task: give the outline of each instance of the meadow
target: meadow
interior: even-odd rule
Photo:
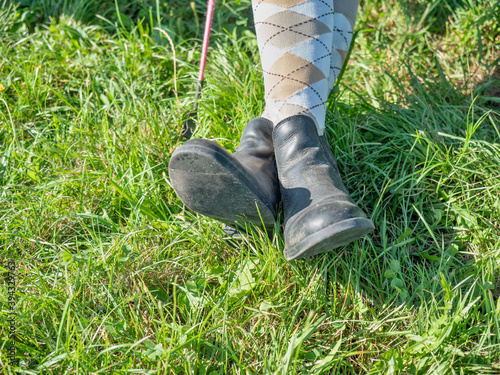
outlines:
[[[0,271],[2,275],[0,329],[0,372],[9,374],[500,374],[500,0],[361,0],[354,43],[349,60],[329,102],[326,134],[352,197],[376,225],[375,231],[355,242],[316,257],[287,262],[283,256],[282,217],[278,218],[273,234],[248,226],[249,236],[238,240],[227,238],[221,224],[184,208],[171,187],[167,168],[170,155],[184,140],[179,136],[184,118],[193,106],[206,5],[205,1],[155,0],[0,0]],[[199,104],[197,138],[209,138],[234,152],[246,122],[262,113],[264,92],[250,0],[218,0],[216,7],[204,89]]]

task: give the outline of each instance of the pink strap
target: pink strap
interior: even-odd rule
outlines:
[[[203,41],[202,51],[201,56],[201,60],[198,80],[203,82],[204,76],[204,72],[205,68],[209,42],[212,22],[215,4],[215,0],[209,0],[208,3],[206,19],[205,26]]]

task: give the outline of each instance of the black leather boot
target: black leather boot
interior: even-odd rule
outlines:
[[[276,207],[280,200],[279,185],[277,175],[272,138],[273,123],[265,118],[254,118],[247,124],[241,137],[240,144],[236,152],[231,154],[215,142],[202,139],[195,139],[188,141],[174,151],[169,163],[169,175],[173,188],[182,202],[191,209],[201,214],[218,220],[229,225],[242,224],[247,220],[259,226],[263,225],[272,231],[276,216]]]
[[[273,141],[284,212],[284,227],[285,245],[284,256],[288,260],[316,255],[358,239],[374,229],[372,221],[368,219],[362,210],[356,206],[342,182],[336,162],[324,136],[319,136],[313,120],[309,116],[299,115],[281,121],[273,130]]]

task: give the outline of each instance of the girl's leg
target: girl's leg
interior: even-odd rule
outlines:
[[[358,0],[334,0],[334,19],[332,53],[329,80],[329,90],[331,91],[344,63],[352,41],[353,33],[358,7]]]
[[[374,229],[373,224],[353,201],[341,180],[336,162],[323,134],[328,96],[342,67],[352,38],[352,29],[356,15],[357,3],[344,0],[334,7],[334,0],[253,0],[254,17],[264,77],[266,113],[274,123],[273,142],[284,213],[285,259],[293,259],[316,255],[355,240]]]
[[[276,124],[282,120],[295,115],[307,115],[313,119],[319,130],[324,128],[326,109],[326,104],[329,92],[329,77],[331,68],[334,24],[333,0],[253,0],[254,19],[264,77],[266,108],[265,114]]]

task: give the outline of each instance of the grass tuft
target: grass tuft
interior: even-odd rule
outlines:
[[[193,104],[206,3],[196,0],[191,2],[46,0],[33,2],[2,2],[0,19],[0,251],[3,293],[8,294],[7,260],[15,260],[15,322],[17,358],[25,374],[98,373],[197,374],[495,374],[500,372],[500,272],[500,212],[499,11],[500,3],[494,0],[362,1],[358,15],[356,43],[338,89],[329,102],[326,133],[352,197],[372,218],[377,230],[364,238],[318,257],[286,262],[280,217],[272,234],[248,227],[251,237],[239,240],[227,239],[220,224],[190,211],[177,198],[170,184],[167,165],[172,151],[181,144],[180,126]],[[198,127],[195,137],[215,140],[233,152],[247,120],[262,113],[264,93],[257,46],[251,20],[251,0],[219,2],[215,16],[206,80],[198,111]],[[8,357],[11,306],[2,297],[0,369],[5,375],[20,372]]]

